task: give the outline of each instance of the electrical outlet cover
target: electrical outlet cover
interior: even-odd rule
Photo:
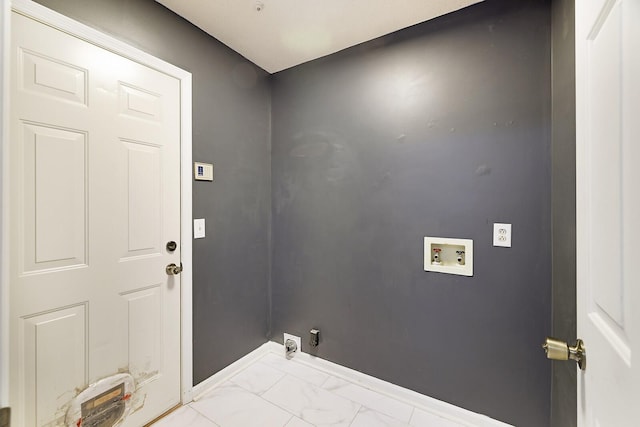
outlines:
[[[512,233],[512,224],[500,223],[494,223],[493,240],[493,246],[502,247],[511,247]]]
[[[284,333],[283,345],[289,339],[291,339],[295,341],[297,345],[297,349],[296,349],[295,353],[297,353],[301,351],[301,338],[297,336],[286,333]]]

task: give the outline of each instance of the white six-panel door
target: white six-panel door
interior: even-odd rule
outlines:
[[[636,0],[576,0],[577,157],[577,282],[578,336],[585,340],[587,359],[586,371],[578,371],[578,420],[580,426],[622,427],[640,425],[640,277],[640,2]]]
[[[123,425],[139,427],[180,402],[180,276],[166,276],[165,265],[180,262],[180,81],[14,12],[12,16],[11,66],[10,221],[11,391],[12,419],[16,426],[61,425],[69,402],[79,391],[99,379],[121,372],[131,372],[136,382],[136,392],[132,400],[136,410]],[[164,246],[171,240],[178,242],[178,249],[170,254]]]

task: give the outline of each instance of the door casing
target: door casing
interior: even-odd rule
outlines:
[[[0,133],[2,149],[0,153],[1,174],[0,179],[1,220],[0,249],[0,408],[9,405],[9,272],[9,192],[10,186],[8,166],[9,132],[9,74],[10,40],[11,32],[10,17],[12,10],[22,13],[39,21],[124,57],[171,76],[180,81],[181,185],[181,261],[184,268],[181,278],[181,398],[183,403],[191,402],[193,393],[192,362],[192,219],[192,183],[191,179],[192,159],[192,77],[190,73],[123,42],[29,0],[0,0],[0,22],[2,26],[0,33],[0,63],[2,70],[0,85]]]

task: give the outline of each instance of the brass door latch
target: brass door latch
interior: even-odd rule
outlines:
[[[586,367],[586,353],[584,344],[581,339],[577,339],[576,344],[572,347],[565,342],[548,336],[542,346],[545,351],[548,359],[557,360],[573,360],[577,362],[580,369],[585,371]]]
[[[176,275],[182,272],[183,268],[181,262],[179,267],[174,263],[170,263],[172,264],[167,265],[165,270],[167,275]]]

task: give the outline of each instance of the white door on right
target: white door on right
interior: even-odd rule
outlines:
[[[585,341],[587,360],[586,371],[578,371],[578,422],[580,426],[622,427],[640,426],[640,0],[576,0],[577,183],[577,308],[578,336]]]

